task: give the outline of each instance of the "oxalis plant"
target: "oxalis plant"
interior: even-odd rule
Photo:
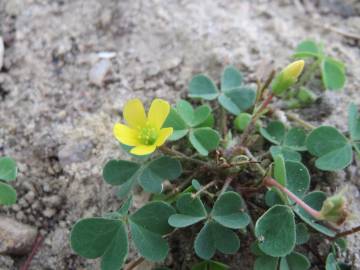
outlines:
[[[15,180],[17,176],[17,168],[16,163],[12,158],[8,157],[0,157],[0,206],[3,205],[7,206],[16,203],[17,197],[17,195],[16,190],[8,183]]]
[[[109,212],[102,216],[82,219],[75,224],[71,233],[71,246],[77,254],[90,259],[101,258],[101,270],[133,269],[144,260],[163,263],[169,252],[169,239],[184,231],[188,241],[193,241],[193,250],[197,257],[187,269],[197,270],[216,269],[230,269],[220,254],[234,254],[239,252],[240,242],[253,244],[247,246],[256,257],[253,269],[264,270],[313,269],[311,265],[330,270],[351,268],[338,260],[338,252],[346,248],[343,236],[357,232],[359,228],[342,232],[340,227],[351,215],[347,209],[344,192],[329,196],[320,190],[310,190],[311,174],[307,166],[311,167],[312,171],[336,171],[346,168],[352,161],[355,153],[360,154],[360,118],[357,108],[353,103],[349,107],[348,132],[346,136],[333,126],[315,127],[292,114],[287,114],[291,124],[274,119],[276,109],[273,105],[273,100],[281,99],[297,83],[305,64],[303,60],[297,60],[278,73],[273,72],[264,80],[259,80],[256,88],[246,84],[242,74],[232,65],[224,69],[219,85],[203,73],[190,80],[188,100],[180,100],[172,106],[166,101],[159,99],[153,100],[147,114],[140,99],[128,100],[123,109],[124,123],[115,124],[113,132],[121,147],[129,155],[126,160],[111,159],[104,165],[103,176],[106,183],[118,187],[117,195],[122,202],[118,210]],[[299,251],[308,250],[307,241],[315,233],[331,241],[327,258],[310,261],[306,254]],[[149,201],[137,210],[132,205],[133,189],[137,186],[152,194]],[[140,257],[126,263],[130,244],[135,247]],[[180,243],[180,250],[186,243]],[[240,264],[235,269],[243,269]]]

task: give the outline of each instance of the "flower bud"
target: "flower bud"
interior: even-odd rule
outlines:
[[[279,73],[275,78],[272,84],[272,90],[275,95],[281,95],[286,90],[290,87],[296,82],[302,71],[305,63],[304,60],[299,60],[290,64]]]
[[[330,197],[325,200],[321,209],[320,212],[322,219],[333,223],[337,225],[340,225],[344,223],[350,215],[350,213],[346,208],[346,200],[342,190],[340,193]]]

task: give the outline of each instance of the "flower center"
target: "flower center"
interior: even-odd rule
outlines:
[[[145,145],[153,145],[155,142],[158,136],[158,132],[156,128],[151,125],[152,124],[147,123],[144,127],[142,127],[139,129],[138,138],[141,143]]]

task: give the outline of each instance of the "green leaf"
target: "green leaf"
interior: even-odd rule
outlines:
[[[291,209],[287,206],[279,205],[275,205],[267,211],[257,221],[255,227],[255,234],[258,239],[260,249],[268,255],[275,257],[283,256],[287,255],[291,253],[295,246],[296,239],[295,224],[294,215]]]
[[[275,188],[272,188],[266,192],[265,197],[265,202],[267,206],[271,207],[277,204],[284,204],[284,202],[281,197],[279,193],[281,192]]]
[[[197,191],[199,191],[202,187],[198,180],[194,179],[192,181],[192,187]]]
[[[219,102],[226,110],[235,115],[237,115],[242,112],[247,110],[251,107],[252,107],[255,101],[256,95],[255,91],[251,88],[247,87],[242,87],[236,89],[225,92],[220,95],[218,99]]]
[[[325,88],[329,90],[336,90],[334,91],[340,90],[344,87],[346,79],[344,65],[340,62],[331,58],[326,57],[322,60],[321,65],[322,80]]]
[[[176,106],[176,110],[180,116],[185,122],[188,126],[190,126],[193,120],[194,114],[194,110],[192,106],[188,101],[180,99],[177,103]]]
[[[287,182],[286,187],[297,196],[301,198],[306,194],[309,189],[310,185],[310,174],[308,170],[302,163],[293,161],[286,161],[285,164],[286,172],[286,176]]]
[[[198,107],[194,110],[191,104],[188,102],[184,100],[179,100],[177,103],[176,109],[179,115],[185,122],[188,127],[195,127],[200,125],[206,121],[207,121],[211,113],[211,108],[207,105],[202,105]]]
[[[205,219],[207,215],[204,205],[198,197],[193,198],[191,193],[186,193],[179,197],[176,203],[176,206],[180,214],[175,214],[170,217],[168,222],[171,226],[180,228],[189,226],[198,222]]]
[[[3,180],[9,182],[15,180],[17,176],[17,169],[16,162],[12,159],[8,157],[1,157],[0,160],[0,180]]]
[[[210,128],[198,128],[194,130],[191,131],[189,135],[189,139],[194,148],[202,155],[207,156],[210,151],[214,150],[218,147],[220,139],[218,132]]]
[[[317,100],[318,98],[318,97],[314,92],[309,89],[305,87],[300,87],[299,91],[297,95],[298,100],[303,104],[311,104]]]
[[[188,132],[188,127],[187,127],[185,122],[175,109],[171,108],[170,111],[170,112],[163,126],[166,127],[172,127],[173,129],[173,133],[170,137],[169,140],[171,141],[175,141],[180,139],[185,136]]]
[[[317,45],[317,43],[311,40],[306,40],[302,42],[297,46],[295,54],[293,56],[297,58],[316,57],[321,57],[323,53],[321,48]]]
[[[222,263],[215,261],[204,261],[202,262],[197,264],[192,267],[191,270],[228,270],[230,269],[229,266],[226,265]]]
[[[214,256],[216,249],[225,254],[232,254],[236,253],[240,246],[240,241],[236,233],[229,229],[224,227],[219,224],[211,221],[205,224],[205,225],[196,237],[194,246],[196,254],[203,259],[208,260]]]
[[[350,136],[353,141],[360,140],[360,115],[359,115],[357,106],[353,103],[351,103],[348,107],[348,128],[350,135]]]
[[[165,179],[170,180],[174,180],[180,176],[182,172],[182,168],[181,163],[177,160],[173,158],[166,156],[162,156],[153,160],[144,167],[142,172],[139,177],[139,184],[143,187],[145,191],[155,193],[160,193],[162,190],[162,183]]]
[[[116,193],[116,196],[120,199],[129,198],[127,197],[132,195],[131,190],[132,192],[132,189],[137,182],[137,178],[135,174],[131,179],[120,186],[119,185],[118,189]]]
[[[277,270],[278,268],[278,258],[265,255],[258,257],[255,261],[254,270]]]
[[[283,123],[279,121],[273,121],[269,123],[269,125],[265,128],[260,128],[260,133],[264,138],[273,143],[278,145],[282,144],[283,140],[284,140],[286,131],[285,127]]]
[[[164,202],[159,201],[155,201],[147,204],[142,207],[132,214],[129,218],[132,222],[145,229],[157,234],[162,235],[166,234],[172,231],[173,229],[168,223],[169,217],[175,213],[175,210],[168,204]]]
[[[303,255],[299,253],[295,252],[294,252],[285,257],[281,258],[280,263],[280,270],[308,270],[310,267],[310,263],[308,259]]]
[[[233,66],[227,66],[224,70],[221,79],[221,91],[225,92],[233,89],[238,88],[242,85],[243,79],[243,77],[241,73]]]
[[[11,205],[15,203],[16,203],[17,197],[17,195],[15,189],[9,185],[4,183],[0,182],[0,205]]]
[[[271,146],[270,148],[270,152],[273,159],[278,155],[282,155],[285,161],[301,161],[301,154],[297,152],[286,147],[280,146]]]
[[[301,245],[307,242],[310,238],[310,236],[306,224],[302,223],[298,223],[297,225],[296,223],[296,243],[297,245]]]
[[[346,238],[336,238],[334,242],[338,248],[339,248],[341,252],[346,251],[347,247],[347,242]]]
[[[117,210],[118,213],[124,216],[127,215],[129,210],[132,205],[133,199],[132,201],[132,196],[129,196],[123,203],[121,207]]]
[[[154,201],[147,204],[138,210],[129,217],[129,221],[132,238],[137,249],[142,256],[151,261],[163,261],[167,255],[169,248],[167,242],[162,237],[162,235],[169,233],[172,229],[167,222],[170,216],[175,213],[174,209],[166,203],[158,201]]]
[[[297,205],[294,210],[297,215],[305,222],[310,226],[316,230],[330,237],[334,237],[336,233],[332,230],[328,228],[321,224],[311,216],[304,210],[299,206]],[[320,210],[326,198],[326,194],[322,192],[315,191],[308,194],[303,198],[303,201],[309,205],[311,207],[316,210]]]
[[[237,130],[241,132],[243,132],[250,123],[252,118],[252,116],[250,114],[246,113],[241,113],[235,118],[234,123],[234,125]]]
[[[220,224],[225,227],[235,229],[245,228],[250,222],[250,218],[244,211],[244,205],[242,199],[239,194],[230,191],[224,193],[219,197],[215,203],[211,213],[212,218]]]
[[[328,257],[327,255],[326,264],[326,270],[338,270],[337,266],[337,262],[335,257],[333,253],[329,253]]]
[[[211,113],[211,108],[207,105],[201,105],[194,110],[194,115],[191,123],[191,127],[196,127],[206,122],[208,119]]]
[[[169,251],[169,247],[167,241],[163,239],[161,235],[154,233],[139,225],[131,221],[129,221],[132,239],[137,249],[141,255],[145,258],[150,261],[163,261],[166,257]]]
[[[100,218],[89,218],[87,219],[82,219],[75,224],[71,232],[70,240],[72,248],[77,254],[86,258],[93,259],[100,257],[102,257],[101,262],[101,269],[104,270],[120,269],[123,264],[128,253],[128,244],[127,233],[123,223],[119,220],[115,220]]]
[[[121,185],[123,184],[133,177],[140,167],[140,165],[134,162],[123,160],[111,160],[106,163],[106,164],[103,169],[103,177],[106,182],[112,185]]]
[[[208,77],[204,75],[200,74],[193,77],[189,85],[189,97],[194,98],[201,98],[207,100],[214,100],[218,95],[218,90],[216,86],[212,80]]]
[[[274,158],[274,168],[273,175],[276,181],[282,185],[282,186],[286,186],[287,182],[286,175],[286,171],[284,158],[280,155],[279,155]]]
[[[334,171],[343,169],[351,163],[352,159],[352,150],[351,146],[345,136],[340,133],[336,128],[329,126],[320,126],[312,131],[309,135],[306,141],[306,145],[309,152],[318,158],[315,163],[316,167],[322,170],[329,171]]]
[[[295,128],[292,128],[286,133],[284,141],[284,146],[296,151],[305,151],[306,149],[306,144],[305,146],[306,139],[306,135],[305,131],[301,128],[293,127]]]

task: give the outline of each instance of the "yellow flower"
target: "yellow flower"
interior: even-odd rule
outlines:
[[[166,140],[173,133],[173,128],[162,128],[163,125],[170,111],[170,104],[166,101],[158,98],[152,101],[147,117],[142,103],[139,99],[132,99],[126,103],[123,112],[123,116],[127,124],[127,125],[119,123],[115,124],[113,131],[115,138],[123,144],[130,146],[134,146],[129,152],[136,155],[146,155],[154,152],[156,148],[164,144]]]

